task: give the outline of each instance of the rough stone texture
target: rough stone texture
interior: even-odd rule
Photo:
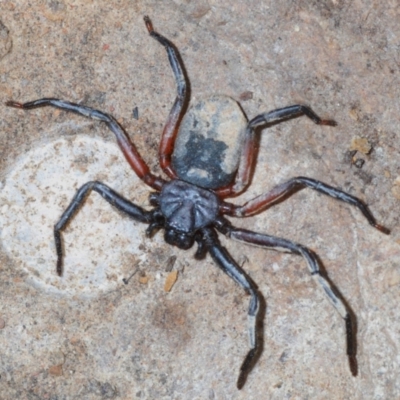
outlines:
[[[359,377],[351,377],[346,360],[344,324],[309,275],[302,259],[226,241],[226,246],[257,283],[266,300],[263,353],[241,393],[235,387],[238,369],[247,350],[246,311],[249,298],[207,259],[196,263],[192,250],[185,252],[164,245],[160,233],[152,241],[144,239],[144,226],[126,221],[93,193],[67,233],[78,238],[76,244],[68,242],[68,255],[79,256],[78,247],[87,248],[77,273],[91,272],[96,263],[114,262],[115,282],[101,289],[93,283],[90,297],[81,294],[78,286],[85,275],[72,279],[69,288],[63,283],[59,294],[33,284],[34,272],[28,260],[13,256],[3,236],[0,257],[0,399],[390,399],[400,398],[400,328],[398,305],[400,301],[400,238],[399,207],[400,147],[399,10],[397,2],[353,1],[173,1],[36,1],[1,1],[0,58],[0,103],[10,99],[23,101],[52,96],[87,104],[114,114],[130,134],[153,170],[158,173],[157,150],[160,134],[176,92],[164,49],[148,36],[142,18],[150,14],[156,29],[172,40],[180,50],[191,80],[192,100],[215,93],[228,95],[240,102],[248,116],[295,103],[307,103],[322,117],[336,119],[338,128],[316,126],[305,117],[271,127],[262,134],[259,157],[252,187],[236,201],[242,202],[295,175],[307,175],[339,187],[365,200],[378,220],[393,231],[388,237],[371,228],[357,210],[305,189],[259,216],[235,222],[240,226],[290,238],[316,250],[327,272],[357,315]],[[2,107],[0,117],[2,213],[10,212],[17,206],[3,201],[7,180],[25,158],[61,139],[73,142],[78,135],[103,143],[98,148],[115,146],[112,134],[99,123],[52,109],[21,111]],[[31,209],[42,209],[44,230],[56,221],[47,211],[54,203],[61,211],[70,198],[50,187],[46,194],[35,195],[28,189],[21,196],[21,204],[47,199]],[[132,172],[129,185],[105,169],[94,174],[139,204],[145,203],[147,190]],[[173,268],[181,272],[170,293],[163,290],[171,255],[178,258]],[[370,154],[354,153],[350,149],[353,138],[366,138],[372,147]],[[49,286],[56,280],[53,260],[46,259],[41,271],[47,270]],[[2,231],[18,229],[12,217],[2,217]],[[90,168],[86,159],[70,164],[67,169]],[[93,152],[92,144],[86,150],[87,159],[107,157]],[[121,232],[117,233],[100,224],[122,225]],[[117,158],[112,161],[126,171],[123,157]],[[127,277],[139,268],[126,286],[120,278]],[[133,108],[139,109],[139,120],[134,119]],[[105,262],[106,253],[119,255]],[[355,158],[366,161],[358,169]],[[53,179],[64,182],[63,172]],[[76,181],[70,193],[80,184]]]

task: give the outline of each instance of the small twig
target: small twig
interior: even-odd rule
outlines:
[[[129,278],[124,278],[122,279],[123,283],[127,285],[132,277],[139,271],[139,270],[138,266],[130,276]]]

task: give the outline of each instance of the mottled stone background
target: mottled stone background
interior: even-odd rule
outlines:
[[[388,237],[373,229],[356,209],[305,189],[261,215],[235,222],[240,226],[292,239],[317,251],[329,276],[357,315],[359,377],[352,377],[346,364],[344,323],[310,277],[303,259],[222,240],[257,283],[265,299],[264,351],[241,393],[234,386],[247,346],[246,313],[249,297],[207,259],[196,263],[192,250],[184,252],[164,245],[161,233],[151,241],[144,238],[144,226],[125,219],[94,193],[64,235],[67,252],[65,277],[60,281],[55,274],[55,260],[51,228],[82,180],[100,179],[139,204],[147,205],[147,188],[127,167],[111,133],[100,123],[50,108],[25,112],[0,106],[1,193],[0,308],[0,399],[400,399],[400,221],[400,76],[400,10],[397,1],[268,1],[246,0],[40,1],[0,0],[0,104],[10,99],[26,101],[44,97],[57,97],[89,105],[113,114],[125,127],[154,172],[158,172],[157,149],[162,128],[175,97],[175,85],[164,49],[147,35],[142,16],[149,14],[156,29],[172,40],[180,50],[191,81],[192,100],[214,93],[226,94],[240,101],[249,118],[268,110],[298,103],[309,104],[320,116],[337,120],[337,128],[317,126],[304,117],[263,130],[257,167],[252,187],[234,202],[242,202],[298,174],[323,180],[365,200],[378,220],[393,231]],[[169,268],[180,271],[171,292],[163,291]],[[121,281],[137,270],[127,286]],[[133,108],[138,107],[139,119],[134,119]]]

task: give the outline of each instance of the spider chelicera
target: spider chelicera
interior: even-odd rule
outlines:
[[[183,64],[174,45],[167,39],[155,31],[149,18],[143,17],[150,35],[165,47],[177,86],[177,96],[162,134],[159,150],[159,160],[162,169],[170,179],[170,182],[153,174],[122,127],[111,115],[85,106],[53,98],[46,98],[24,103],[8,101],[7,106],[23,109],[51,106],[105,122],[115,135],[122,151],[128,162],[141,180],[156,191],[150,194],[150,204],[154,207],[149,211],[132,203],[101,182],[96,181],[88,182],[80,188],[54,228],[54,233],[57,256],[57,272],[60,277],[63,271],[63,246],[61,233],[93,189],[113,206],[137,221],[149,224],[145,234],[152,236],[158,229],[164,229],[165,242],[187,250],[197,243],[196,259],[201,259],[209,252],[216,265],[251,295],[248,313],[249,350],[241,366],[237,384],[238,389],[242,388],[261,351],[261,337],[257,333],[257,324],[261,318],[260,308],[261,296],[254,282],[219,242],[217,231],[233,239],[269,249],[284,251],[302,256],[305,260],[311,273],[329,300],[345,321],[347,341],[347,351],[351,372],[357,375],[355,336],[350,310],[321,272],[316,254],[304,246],[285,239],[234,227],[224,216],[246,217],[260,212],[298,190],[307,187],[357,207],[372,226],[386,234],[390,232],[377,222],[363,201],[327,184],[305,177],[295,177],[241,205],[231,204],[223,199],[241,194],[250,184],[257,151],[255,130],[280,121],[304,115],[319,125],[336,126],[335,121],[322,119],[309,108],[303,105],[295,105],[263,113],[248,121],[237,103],[229,97],[215,96],[194,105],[185,113],[186,106],[189,100],[188,83]]]

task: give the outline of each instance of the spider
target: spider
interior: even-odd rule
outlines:
[[[232,239],[268,249],[279,250],[302,256],[305,260],[311,274],[345,322],[349,363],[352,374],[357,375],[355,335],[350,309],[337,293],[322,272],[316,254],[306,247],[286,239],[235,227],[224,217],[247,217],[263,211],[275,203],[283,200],[294,192],[303,188],[310,188],[318,192],[357,207],[372,226],[387,234],[388,230],[377,222],[363,201],[343,191],[316,180],[299,176],[285,182],[241,205],[229,203],[224,199],[240,194],[249,186],[257,153],[257,131],[271,124],[304,115],[319,125],[336,126],[336,121],[322,119],[307,106],[295,105],[263,113],[248,121],[237,103],[229,97],[215,96],[195,104],[186,111],[186,106],[189,101],[189,82],[178,51],[172,42],[154,30],[149,17],[145,16],[144,21],[150,36],[165,47],[177,86],[177,95],[162,134],[159,150],[160,167],[171,180],[166,180],[153,174],[124,130],[113,116],[89,107],[53,98],[45,98],[25,103],[7,101],[7,106],[23,109],[31,109],[49,106],[76,113],[105,123],[115,135],[123,154],[138,177],[155,191],[150,194],[149,201],[153,208],[148,211],[128,200],[103,183],[96,181],[88,182],[78,189],[73,199],[54,227],[54,234],[57,257],[56,272],[62,277],[64,250],[61,233],[93,189],[110,204],[136,221],[149,224],[146,233],[149,238],[160,229],[164,229],[164,239],[169,244],[185,250],[198,243],[194,258],[201,259],[208,253],[220,269],[250,294],[248,317],[249,350],[241,365],[237,382],[238,390],[243,387],[261,352],[261,336],[257,331],[257,324],[261,321],[260,305],[262,297],[253,281],[219,242],[217,231]]]

